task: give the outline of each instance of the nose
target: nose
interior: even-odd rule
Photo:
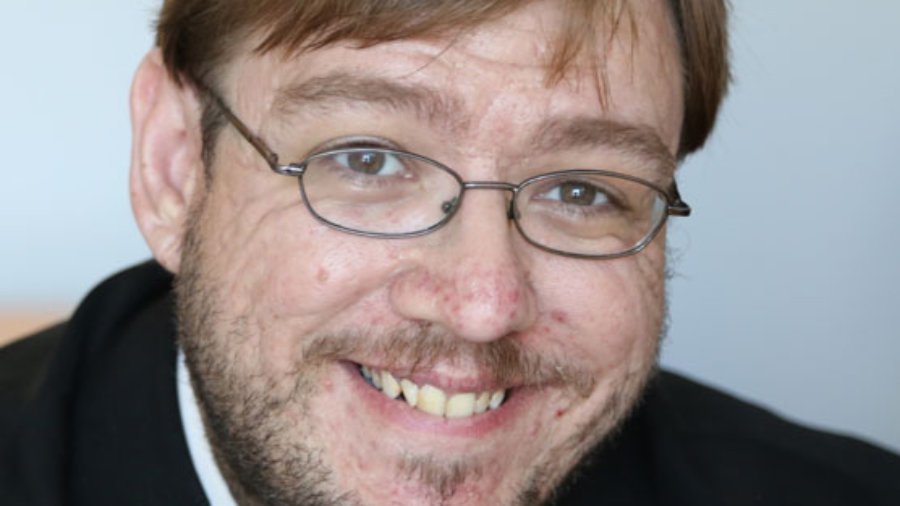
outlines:
[[[529,281],[527,263],[522,256],[522,249],[514,243],[521,242],[507,216],[507,200],[504,191],[468,191],[454,219],[440,230],[428,236],[416,239],[419,249],[415,265],[402,272],[391,285],[391,300],[394,310],[402,317],[441,325],[458,337],[474,342],[488,342],[528,328],[533,324],[537,312],[535,295]]]

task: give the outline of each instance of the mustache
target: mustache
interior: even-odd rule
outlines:
[[[302,348],[303,360],[308,363],[322,363],[345,360],[349,357],[378,357],[382,367],[414,371],[429,369],[439,362],[471,365],[481,370],[489,371],[490,379],[500,385],[520,384],[533,385],[566,385],[574,389],[580,397],[587,397],[593,390],[596,383],[594,376],[584,368],[573,364],[571,358],[563,359],[554,357],[546,352],[540,352],[530,349],[514,336],[506,336],[484,343],[474,343],[458,337],[442,327],[434,324],[422,322],[385,332],[379,331],[352,329],[336,333],[330,333],[308,338]]]

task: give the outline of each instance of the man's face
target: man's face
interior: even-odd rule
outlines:
[[[653,368],[664,315],[664,238],[660,236],[638,255],[612,260],[582,260],[551,254],[527,244],[506,216],[507,192],[470,191],[453,221],[435,233],[412,239],[380,240],[340,233],[315,220],[303,204],[295,180],[273,174],[255,151],[230,128],[220,134],[211,175],[197,202],[179,276],[179,313],[182,340],[218,452],[228,474],[237,476],[244,491],[270,502],[377,504],[513,504],[545,497],[582,456],[626,414]],[[547,85],[544,64],[558,13],[552,2],[540,2],[455,40],[407,40],[358,49],[345,44],[289,57],[277,54],[240,56],[225,70],[222,93],[238,115],[286,162],[299,161],[317,150],[349,144],[395,147],[429,156],[455,169],[465,180],[518,181],[539,173],[569,168],[597,168],[629,173],[667,186],[673,167],[651,155],[650,138],[674,154],[682,118],[677,42],[663,2],[644,2],[633,11],[639,38],[623,22],[605,51],[607,102],[602,106],[593,71],[584,67],[557,84]],[[569,124],[596,125],[553,147],[534,141],[549,129]],[[644,141],[612,142],[610,124],[641,128]],[[399,398],[390,376],[379,389],[363,376],[362,366],[380,376],[385,371],[407,388]],[[402,85],[388,91],[379,81]]]

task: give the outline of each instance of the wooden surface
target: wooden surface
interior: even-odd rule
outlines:
[[[0,310],[0,346],[4,345],[66,318],[68,312],[61,310],[22,310],[20,311]]]

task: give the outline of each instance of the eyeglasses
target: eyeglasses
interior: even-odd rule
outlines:
[[[602,170],[582,169],[555,171],[528,178],[518,184],[495,181],[464,181],[455,171],[435,160],[410,152],[380,147],[349,147],[318,152],[297,163],[281,164],[278,156],[238,118],[216,93],[201,84],[200,89],[213,101],[228,121],[263,158],[275,173],[298,178],[302,201],[317,220],[334,229],[359,236],[390,239],[418,237],[437,231],[452,219],[462,204],[465,193],[470,190],[499,190],[511,193],[506,213],[527,243],[549,252],[575,258],[610,259],[635,254],[645,248],[659,232],[669,216],[690,216],[691,209],[680,197],[674,181],[668,192],[651,182],[630,175]]]

